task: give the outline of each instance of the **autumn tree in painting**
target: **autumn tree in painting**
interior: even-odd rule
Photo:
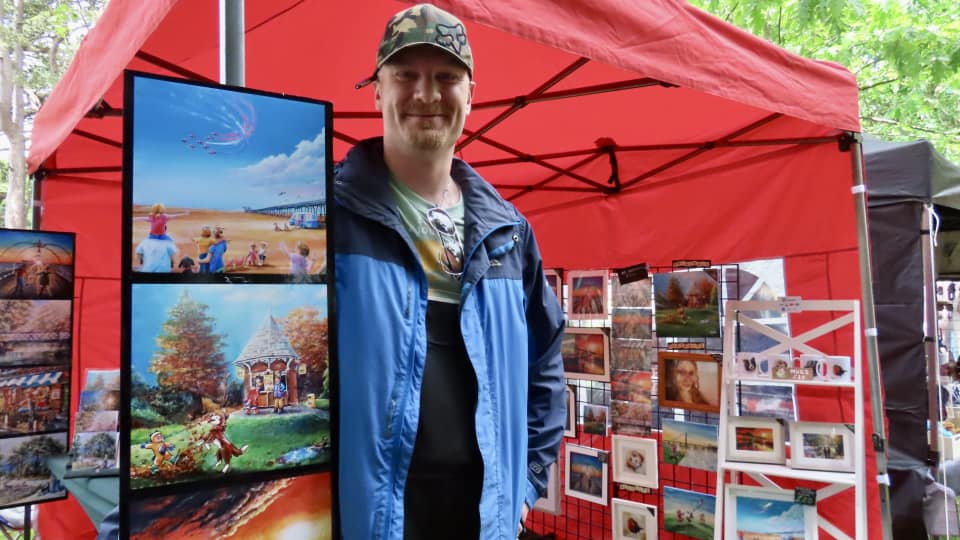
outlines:
[[[665,296],[666,304],[669,306],[675,307],[684,305],[685,301],[685,295],[682,287],[679,281],[676,277],[672,276],[669,279]]]
[[[15,476],[24,477],[33,477],[46,476],[50,474],[46,464],[46,457],[65,453],[66,449],[62,443],[48,436],[38,436],[27,441],[17,447],[7,458],[6,469],[11,471]]]
[[[9,333],[17,330],[27,323],[31,309],[31,302],[27,300],[11,300],[4,303],[4,307],[0,312],[0,333]]]
[[[183,290],[177,302],[170,310],[157,339],[157,350],[151,357],[149,371],[157,375],[157,383],[162,389],[192,393],[198,400],[203,397],[214,399],[218,398],[227,375],[227,368],[222,348],[225,336],[214,332],[214,319],[207,314],[208,306],[192,299],[187,292]]]
[[[328,322],[326,318],[319,319],[319,311],[315,308],[307,306],[291,310],[288,314],[284,328],[284,334],[306,368],[306,374],[299,377],[302,382],[305,378],[307,383],[304,387],[318,393],[326,390],[325,381],[329,380],[324,375],[327,369],[329,355],[328,348]]]

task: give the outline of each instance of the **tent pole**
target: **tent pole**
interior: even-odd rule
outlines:
[[[244,7],[243,0],[219,0],[219,9],[220,55],[220,83],[238,86],[245,86],[245,62]]]
[[[921,234],[922,269],[923,273],[922,289],[923,295],[924,325],[924,349],[927,367],[928,413],[929,427],[928,432],[929,450],[939,450],[940,386],[939,365],[940,365],[938,341],[939,335],[936,302],[936,275],[934,266],[933,255],[934,228],[930,205],[924,204],[922,214],[922,223],[926,232]]]
[[[892,540],[892,525],[889,492],[889,480],[887,462],[885,425],[883,416],[882,395],[878,354],[877,327],[873,289],[872,267],[867,219],[866,188],[864,181],[864,172],[862,151],[859,133],[848,133],[847,139],[853,167],[853,191],[858,233],[859,255],[867,368],[870,383],[871,413],[873,428],[873,442],[877,464],[877,474],[881,511],[881,523],[884,540]],[[866,512],[866,508],[855,510],[859,512]]]

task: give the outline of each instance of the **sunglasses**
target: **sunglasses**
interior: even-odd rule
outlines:
[[[438,261],[443,271],[450,275],[460,277],[463,272],[463,264],[464,246],[451,216],[443,209],[439,207],[432,207],[426,213],[427,221],[440,241],[442,247],[438,256]]]

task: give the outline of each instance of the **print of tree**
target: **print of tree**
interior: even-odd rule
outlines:
[[[51,474],[46,464],[47,456],[63,454],[66,452],[64,445],[50,437],[40,436],[23,443],[17,447],[7,459],[7,463],[15,475],[21,477],[43,476]]]
[[[685,304],[685,295],[679,281],[676,277],[671,276],[669,279],[665,296],[667,306],[673,307],[677,307]]]
[[[116,455],[116,443],[113,437],[106,433],[98,433],[89,439],[84,445],[83,450],[83,454],[91,457],[102,458],[110,458]]]
[[[327,319],[318,319],[319,311],[315,308],[306,306],[291,310],[288,314],[284,328],[284,334],[306,368],[307,388],[317,393],[326,392],[325,375],[327,368],[329,355],[328,350],[328,324]]]

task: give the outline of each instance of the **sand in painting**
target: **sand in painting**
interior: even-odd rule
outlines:
[[[289,261],[279,247],[282,241],[289,251],[293,251],[298,241],[306,244],[310,249],[309,257],[315,261],[310,273],[318,273],[326,264],[326,229],[303,229],[291,227],[288,231],[282,230],[289,217],[265,215],[235,211],[210,210],[204,209],[166,208],[169,215],[189,213],[170,219],[167,225],[167,234],[173,238],[179,251],[175,258],[176,262],[185,256],[190,256],[196,263],[198,255],[194,239],[200,237],[202,226],[220,226],[224,228],[224,236],[228,241],[228,247],[224,259],[227,271],[252,274],[284,274],[289,272]],[[253,266],[244,263],[252,243],[258,248],[263,241],[268,242],[264,266]],[[133,221],[133,244],[130,249],[136,267],[136,245],[149,234],[149,223],[145,221]],[[134,205],[133,217],[147,216],[150,212],[150,205]],[[275,231],[274,223],[280,227],[282,231]],[[175,265],[174,272],[179,272]]]

